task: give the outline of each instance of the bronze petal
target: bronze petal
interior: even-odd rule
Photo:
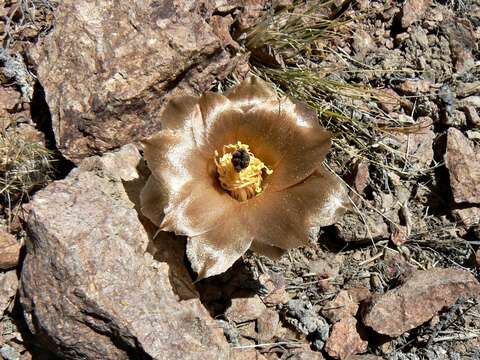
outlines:
[[[315,111],[307,106],[305,103],[295,101],[293,103],[295,107],[294,111],[296,115],[297,125],[304,127],[317,128],[321,128]]]
[[[163,185],[159,182],[152,176],[150,176],[140,194],[141,211],[149,220],[157,226],[159,226],[163,219],[164,215],[164,208],[167,204],[168,201],[167,192]]]
[[[225,272],[238,259],[248,250],[252,242],[252,236],[250,230],[244,221],[244,215],[241,209],[235,216],[229,217],[227,222],[218,226],[206,233],[192,237],[187,240],[187,255],[194,271],[198,274],[198,280]]]
[[[177,234],[192,236],[208,231],[221,222],[227,214],[234,211],[234,207],[240,204],[219,187],[212,153],[211,158],[204,157],[195,145],[190,133],[164,130],[144,142],[145,150],[145,157],[155,179],[165,190],[168,204],[157,204],[163,206],[165,215],[161,224],[162,230],[173,231]],[[160,213],[150,208],[149,213]],[[144,203],[149,204],[145,197]]]
[[[288,104],[284,99],[275,101],[269,101],[253,108],[245,114],[243,123],[238,127],[237,136],[240,141],[248,143],[253,153],[270,167],[274,171],[272,176],[267,177],[266,183],[270,191],[278,191],[296,184],[311,175],[322,163],[331,145],[330,133],[318,126],[313,127],[297,126],[297,114],[292,111],[295,107]]]
[[[280,258],[285,252],[285,250],[274,246],[270,246],[263,243],[257,241],[253,241],[250,247],[250,250],[260,255],[262,255],[274,260]]]
[[[145,158],[153,176],[165,185],[169,192],[174,193],[180,191],[185,183],[195,178],[198,182],[207,181],[207,175],[204,170],[207,165],[208,159],[196,151],[197,149],[191,133],[186,131],[163,130],[153,136],[143,141]]]
[[[192,124],[200,122],[201,116],[200,108],[198,104],[199,99],[197,97],[186,95],[176,96],[170,99],[160,117],[162,126],[163,129],[180,130],[189,128]]]
[[[320,169],[301,183],[279,192],[265,192],[256,198],[247,202],[248,223],[255,235],[255,241],[270,246],[275,246],[283,249],[287,249],[307,244],[309,228],[316,226],[324,226],[332,224],[348,207],[347,193],[341,183],[324,170]]]
[[[165,216],[160,228],[165,231],[173,231],[179,235],[196,236],[209,231],[217,226],[224,224],[228,224],[230,218],[235,216],[241,203],[234,199],[224,190],[219,188],[218,184],[212,184],[217,179],[213,179],[211,184],[206,185],[197,181],[191,181],[184,186],[181,191],[170,197],[168,204],[165,209]]]
[[[235,105],[245,111],[252,107],[269,100],[277,98],[275,91],[262,80],[256,76],[250,76],[238,85],[225,92],[225,96],[232,101]]]

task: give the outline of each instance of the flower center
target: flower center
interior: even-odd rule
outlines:
[[[214,158],[220,183],[222,188],[229,192],[231,196],[240,201],[244,201],[262,192],[263,171],[269,175],[273,173],[273,170],[269,169],[260,159],[256,158],[250,150],[248,144],[242,144],[240,141],[236,144],[223,145],[223,149],[221,157],[215,149]]]

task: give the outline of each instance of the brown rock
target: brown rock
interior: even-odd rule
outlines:
[[[362,58],[368,53],[372,51],[375,47],[375,43],[373,39],[369,33],[361,29],[354,32],[352,42],[352,46],[355,52],[358,57]]]
[[[463,17],[457,17],[453,16],[440,24],[441,30],[448,37],[451,56],[456,73],[463,73],[471,69],[475,64],[475,59],[473,54],[478,48],[478,41],[475,34],[475,26],[467,19]]]
[[[467,119],[473,126],[474,127],[480,128],[480,116],[478,113],[476,108],[472,106],[466,106],[463,110],[465,114]]]
[[[238,323],[255,320],[266,310],[266,308],[261,299],[256,295],[254,297],[236,298],[232,299],[230,307],[225,311],[225,316],[230,320]]]
[[[369,173],[369,162],[365,160],[361,160],[356,165],[355,170],[354,181],[353,183],[355,190],[361,195],[367,186],[370,178]]]
[[[260,283],[266,290],[266,294],[261,296],[262,301],[267,305],[274,306],[287,303],[291,299],[285,289],[285,282],[283,278],[279,275],[275,274],[270,275],[266,273],[260,275],[258,279]]]
[[[334,323],[346,318],[351,317],[356,315],[358,308],[358,304],[351,297],[348,291],[341,290],[334,299],[326,303],[322,311],[322,315]]]
[[[368,342],[362,338],[357,320],[351,316],[341,320],[333,325],[330,336],[327,341],[325,347],[325,351],[332,357],[336,359],[346,359],[350,356],[367,351]]]
[[[97,157],[86,160],[65,179],[51,184],[36,194],[30,205],[30,211],[27,221],[27,252],[21,275],[20,299],[27,325],[38,341],[64,359],[92,359],[119,360],[135,358],[162,359],[203,359],[228,358],[230,351],[219,325],[213,320],[198,299],[179,301],[169,281],[169,265],[156,261],[146,251],[149,238],[138,217],[126,185],[139,180],[136,171],[141,156],[134,146],[127,146],[103,159]],[[124,164],[119,169],[113,164]]]
[[[480,268],[480,249],[477,249],[476,253],[475,254],[475,259],[476,267],[479,268]]]
[[[371,294],[369,289],[365,287],[360,286],[358,287],[352,288],[347,290],[348,293],[353,301],[354,302],[358,304],[370,298]]]
[[[318,258],[309,262],[308,266],[309,272],[321,278],[333,278],[337,276],[343,263],[344,259],[342,255],[327,251],[317,253]]]
[[[347,212],[334,226],[339,239],[346,242],[356,242],[360,243],[364,242],[368,242],[372,240],[376,241],[390,237],[389,236],[388,227],[383,218],[380,214],[373,212],[365,214],[363,218],[356,212]]]
[[[267,0],[242,0],[240,1],[242,8],[237,21],[238,31],[241,32],[248,31],[256,23],[257,19],[263,14],[267,4]]]
[[[419,93],[426,93],[430,92],[431,82],[427,80],[407,80],[398,85],[397,88],[401,93],[409,95],[415,95]]]
[[[416,122],[417,129],[413,132],[408,134],[398,134],[398,138],[401,143],[399,151],[405,154],[406,160],[413,169],[420,171],[429,168],[433,159],[433,141],[435,138],[435,134],[433,131],[433,120],[428,117],[419,117]]]
[[[324,359],[323,355],[319,352],[317,352],[309,350],[303,350],[305,351],[301,351],[293,353],[292,355],[287,358],[290,360],[324,360]]]
[[[380,91],[379,96],[378,104],[380,108],[381,109],[387,113],[391,113],[399,109],[400,107],[400,98],[396,92],[392,89],[384,89]]]
[[[17,266],[19,258],[20,253],[21,245],[14,236],[0,229],[0,270],[6,270],[11,269]]]
[[[407,227],[405,226],[399,225],[395,225],[392,227],[391,234],[391,239],[392,243],[398,246],[403,245],[408,239],[408,234]]]
[[[399,252],[393,251],[389,249],[385,249],[383,258],[379,265],[381,267],[382,273],[384,277],[387,282],[400,279],[405,279],[409,277],[416,269],[413,265],[408,262]]]
[[[231,36],[230,31],[230,26],[233,24],[234,20],[231,15],[225,16],[214,15],[210,20],[210,24],[212,27],[214,32],[217,36],[222,42],[223,46],[230,46],[234,49],[239,49],[239,44],[234,41]]]
[[[261,354],[254,349],[250,348],[245,348],[247,349],[233,349],[232,352],[232,356],[231,360],[266,360],[266,358]]]
[[[265,309],[262,313],[257,319],[257,329],[258,337],[259,341],[264,343],[270,341],[275,335],[279,326],[279,313],[271,309]]]
[[[470,106],[476,108],[480,108],[480,96],[474,95],[472,95],[460,100],[457,105],[461,108],[469,107]]]
[[[365,355],[357,355],[349,356],[347,360],[382,360],[385,359],[379,356],[367,354]]]
[[[4,87],[0,87],[0,111],[9,112],[14,111],[14,110],[17,106],[17,105],[21,103],[21,94],[18,92],[13,88]]]
[[[472,95],[479,94],[480,94],[480,81],[476,81],[472,82],[466,83],[461,82],[457,85],[456,89],[456,93],[459,98],[464,98]]]
[[[44,88],[47,102],[50,108],[57,146],[64,155],[77,163],[86,156],[103,152],[140,139],[159,130],[161,126],[158,119],[167,98],[179,92],[193,93],[206,91],[216,78],[221,79],[230,73],[239,57],[232,57],[224,47],[226,39],[220,39],[206,21],[213,12],[212,2],[202,2],[177,0],[156,2],[139,0],[118,3],[112,0],[101,0],[94,3],[87,0],[69,0],[61,2],[56,12],[55,27],[30,56],[38,64],[38,77]]]
[[[14,270],[3,273],[0,273],[0,315],[3,315],[4,311],[12,305],[13,299],[17,291],[18,285],[18,280],[17,275],[15,270]]]
[[[462,225],[468,228],[474,225],[480,224],[480,208],[476,207],[470,207],[472,208],[456,209],[452,211],[452,212],[454,216],[461,224]]]
[[[456,269],[444,269],[436,268],[433,269],[415,272],[403,285],[386,293],[372,298],[371,302],[363,314],[363,323],[379,333],[393,337],[398,336],[409,330],[413,329],[427,321],[444,308],[453,305],[459,297],[480,296],[480,285],[473,275],[465,271]]]
[[[446,166],[449,172],[450,184],[452,190],[455,203],[480,203],[480,165],[480,152],[475,150],[470,141],[458,130],[454,128],[449,128],[447,135],[447,143],[446,152],[444,156]]]
[[[422,19],[424,16],[429,6],[430,6],[431,0],[407,0],[403,5],[400,14],[400,21],[401,27],[405,29],[414,23]]]

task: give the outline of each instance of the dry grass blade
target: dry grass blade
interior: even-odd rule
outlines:
[[[301,59],[301,55],[306,55],[310,56],[313,49],[312,45],[318,41],[327,38],[340,35],[341,30],[345,27],[348,21],[340,17],[335,17],[319,16],[319,14],[330,12],[329,8],[333,5],[332,1],[322,1],[302,9],[299,5],[291,7],[275,13],[267,13],[257,25],[244,34],[244,46],[255,54],[256,50],[262,49],[273,55],[281,54],[283,60],[290,58]],[[322,50],[318,48],[315,50]]]
[[[0,132],[0,194],[2,201],[8,205],[27,194],[36,188],[40,187],[50,180],[52,172],[52,157],[50,152],[41,142],[31,142],[19,137],[17,133],[13,132]]]

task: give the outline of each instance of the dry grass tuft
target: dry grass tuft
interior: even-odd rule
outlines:
[[[32,142],[22,138],[15,132],[0,132],[0,194],[1,202],[10,208],[15,202],[20,201],[32,191],[44,185],[50,180],[53,173],[52,162],[52,153],[40,142]]]
[[[3,33],[0,37],[3,43],[3,48],[8,49],[18,40],[31,40],[31,38],[47,32],[52,28],[53,24],[54,16],[53,12],[59,3],[57,0],[19,0],[13,3],[7,16],[4,17]]]

